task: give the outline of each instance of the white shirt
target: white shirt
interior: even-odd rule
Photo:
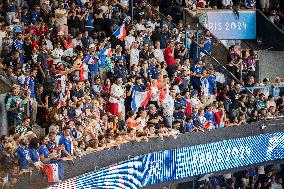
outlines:
[[[121,4],[124,6],[129,6],[129,0],[120,0]]]
[[[233,4],[232,0],[222,0],[222,5],[225,6],[232,6]]]
[[[156,59],[157,57],[158,62],[162,62],[165,61],[164,58],[164,54],[162,49],[155,49],[154,51],[154,55]]]
[[[147,120],[148,122],[147,118],[144,118],[140,117],[135,121],[137,122],[139,126],[138,131],[142,131],[143,132],[144,127],[147,126]]]
[[[55,15],[57,15],[60,17],[55,17],[55,22],[57,26],[63,25],[67,25],[67,11],[64,9],[56,9],[55,11]]]
[[[111,91],[110,93],[115,96],[115,97],[111,96],[109,99],[110,102],[113,103],[118,103],[118,99],[117,97],[119,97],[123,95],[124,93],[124,88],[123,90],[122,86],[117,85],[114,83],[111,87]]]
[[[53,49],[53,45],[51,41],[48,39],[46,40],[45,40],[47,47],[47,49],[52,50]]]
[[[204,80],[200,79],[201,80],[202,94],[204,96],[209,96],[209,83],[207,79],[206,78],[202,79]]]
[[[179,86],[178,85],[174,85],[173,88],[174,89],[176,94],[179,94],[180,92]]]
[[[156,30],[155,29],[158,24],[155,22],[154,23],[150,21],[148,21],[146,25],[147,25],[147,28],[149,28],[149,26],[152,30]]]
[[[139,50],[137,49],[132,48],[129,53],[130,57],[130,63],[131,67],[133,65],[138,65],[139,61]]]
[[[137,23],[135,26],[136,30],[139,31],[146,30],[145,26],[142,24]]]
[[[81,40],[73,39],[73,41],[72,42],[75,47],[77,46],[81,46],[82,48],[82,41]]]
[[[161,105],[162,105],[163,109],[163,114],[166,116],[172,116],[174,112],[174,100],[172,96],[168,95],[167,95],[165,99],[163,101]]]
[[[151,90],[151,96],[150,100],[153,101],[158,101],[159,97],[158,95],[159,89],[158,90],[157,86],[155,86],[153,87],[152,85]]]
[[[195,107],[199,105],[200,103],[201,105],[201,101],[197,98],[199,97],[194,97],[196,98],[192,98],[191,97],[190,102],[193,108],[194,107]]]
[[[64,53],[65,52],[61,49],[56,48],[56,50],[55,48],[52,52],[52,56],[55,58],[53,58],[54,62],[54,64],[56,64],[61,61],[61,57]]]
[[[225,83],[225,79],[224,74],[220,73],[221,72],[216,72],[215,74],[216,78],[216,82],[223,83]]]
[[[130,47],[133,41],[134,42],[135,41],[135,37],[131,36],[130,37],[129,35],[125,37],[125,47],[126,49],[130,49]]]

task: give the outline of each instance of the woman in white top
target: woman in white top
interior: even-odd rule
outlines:
[[[55,46],[54,50],[52,52],[53,63],[56,64],[61,61],[61,58],[64,53],[64,52],[60,44],[61,43],[57,43]]]
[[[137,48],[137,44],[135,40],[134,43],[133,41],[130,47],[130,53],[129,51],[130,59],[130,66],[134,65],[138,65],[139,61],[139,50]]]
[[[162,49],[160,49],[160,41],[156,41],[155,44],[155,48],[154,53],[155,59],[156,57],[159,63],[161,62],[164,62],[165,61],[164,58],[164,54]]]
[[[152,79],[151,86],[151,99],[150,97],[151,104],[155,104],[157,107],[158,103],[159,97],[160,96],[160,92],[158,88],[158,87],[157,83],[158,85],[157,79]]]
[[[125,90],[122,86],[122,78],[120,77],[118,77],[115,82],[111,87],[111,89],[109,101],[109,112],[113,115],[118,115],[119,111],[120,112],[126,113],[123,110],[124,106],[123,108],[122,102],[124,105],[125,94]]]

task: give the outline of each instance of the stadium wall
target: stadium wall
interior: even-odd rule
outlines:
[[[284,131],[284,120],[283,119],[279,120],[274,120],[257,122],[252,124],[243,125],[240,127],[235,126],[209,131],[211,132],[204,132],[180,134],[176,140],[172,137],[164,138],[163,141],[158,138],[152,139],[148,142],[144,141],[139,143],[135,142],[131,142],[123,145],[118,149],[113,149],[105,150],[98,152],[86,155],[79,159],[76,159],[73,163],[67,162],[65,164],[65,179],[71,178],[82,174],[88,172],[93,171],[97,169],[118,163],[131,158],[148,153],[161,151],[185,147],[188,147],[200,144],[203,144],[249,136],[254,136],[258,135],[262,133],[273,133],[279,131]],[[41,188],[45,187],[50,184],[46,182],[46,178],[40,173],[36,173],[31,176],[22,177],[15,188],[22,188],[20,189],[29,188]],[[261,126],[267,126],[261,131]],[[238,169],[233,169],[229,171],[234,171]]]
[[[283,77],[284,69],[284,51],[257,51],[259,61],[258,65],[259,67],[258,71],[259,81],[260,83],[265,78],[270,78],[270,80],[273,84],[276,77]]]

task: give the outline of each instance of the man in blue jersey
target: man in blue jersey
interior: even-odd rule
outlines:
[[[54,160],[56,160],[57,155],[55,150],[53,153],[49,153],[48,147],[47,147],[49,140],[49,138],[47,137],[43,137],[41,141],[41,145],[38,149],[39,156],[42,163],[47,164],[51,163]]]
[[[203,63],[201,60],[197,62],[191,69],[192,69],[191,72],[192,70],[191,77],[191,84],[196,91],[197,89],[199,93],[200,92],[201,82],[201,74],[203,70]]]
[[[216,86],[217,82],[216,77],[214,73],[215,72],[213,68],[212,69],[208,69],[208,73],[207,77],[206,77],[209,84],[209,94],[210,96],[209,103],[211,103],[216,100],[216,94],[217,90]]]
[[[211,48],[213,43],[211,35],[209,30],[206,31],[201,43],[202,51],[202,53],[207,54],[207,53],[211,54]]]
[[[98,57],[94,55],[96,49],[94,44],[90,44],[92,45],[89,45],[89,52],[85,59],[84,60],[85,62],[88,66],[88,78],[91,85],[93,88],[94,83],[94,79],[99,76],[99,62]]]
[[[63,137],[62,135],[59,141],[59,146],[60,146],[62,151],[61,152],[61,157],[72,157],[73,155],[73,146],[72,142],[71,129],[68,127],[64,127],[63,130]]]
[[[19,145],[17,149],[16,148],[15,156],[18,161],[19,165],[21,170],[27,170],[31,167],[30,166],[31,159],[29,155],[29,151],[27,147],[28,147],[28,139],[26,137],[22,136],[21,136],[19,140]]]
[[[94,15],[91,2],[86,4],[88,5],[87,6],[85,12],[82,17],[85,19],[85,30],[87,30],[90,36],[91,34],[94,29]]]

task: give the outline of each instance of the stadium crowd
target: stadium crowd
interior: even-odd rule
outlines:
[[[284,96],[281,92],[282,78],[278,78],[271,84],[268,77],[261,83],[255,83],[255,69],[256,61],[252,51],[242,50],[237,44],[229,49],[227,68],[248,87],[259,86],[268,86],[253,91],[254,95],[243,89],[241,85],[230,77],[224,76],[224,70],[216,70],[216,66],[205,62],[204,56],[197,60],[192,58],[192,48],[194,44],[189,38],[190,45],[184,46],[186,26],[181,23],[181,9],[176,9],[165,19],[143,1],[136,1],[133,25],[129,14],[130,6],[127,0],[91,1],[16,1],[10,0],[7,4],[1,3],[0,20],[0,53],[0,77],[10,82],[12,87],[5,100],[10,134],[0,137],[0,187],[12,188],[21,174],[29,174],[33,170],[42,169],[45,164],[66,160],[70,161],[85,154],[113,147],[118,147],[125,142],[147,140],[152,137],[162,137],[170,136],[177,137],[178,133],[191,132],[203,132],[208,130],[231,126],[237,126],[269,117],[275,117],[284,114]],[[202,54],[211,52],[214,43],[209,31],[205,31],[200,44]],[[147,95],[147,103],[143,106],[133,107],[135,94]],[[127,34],[123,40],[119,40],[112,34],[125,23]],[[179,7],[178,1],[174,1],[174,8]],[[154,3],[153,7],[164,9]],[[171,21],[177,24],[177,29]]]
[[[283,166],[276,164],[278,165],[273,165],[254,167],[232,173],[214,176],[210,175],[203,177],[198,180],[196,184],[198,189],[210,189],[217,188],[232,189],[239,188],[246,189],[244,188],[251,189],[283,189],[283,183],[282,181],[283,177]],[[182,189],[184,187],[178,187]],[[190,183],[186,183],[189,185]]]

